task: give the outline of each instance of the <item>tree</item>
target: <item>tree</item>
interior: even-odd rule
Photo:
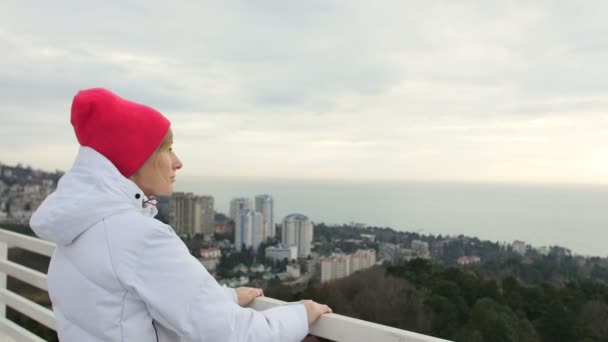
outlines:
[[[459,335],[464,336],[476,336],[482,335],[483,341],[502,342],[515,342],[538,341],[533,329],[527,320],[521,321],[508,307],[504,306],[489,298],[482,298],[476,302],[472,310],[470,321],[463,329]]]
[[[538,329],[544,341],[577,341],[576,322],[574,315],[563,304],[556,300],[552,300],[549,305],[545,314],[541,318],[539,322]]]
[[[600,339],[604,340],[608,340],[608,304],[605,302],[596,299],[594,300],[590,300],[585,303],[582,308],[577,323],[587,325],[592,332]]]

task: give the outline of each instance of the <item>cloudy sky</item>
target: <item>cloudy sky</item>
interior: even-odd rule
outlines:
[[[103,85],[123,96],[158,108],[173,122],[176,149],[185,164],[181,174],[203,176],[369,180],[421,180],[574,183],[608,183],[608,1],[536,1],[180,1],[105,1],[90,7],[82,1],[0,1],[0,163],[22,163],[45,169],[69,169],[78,147],[69,122],[69,107],[76,90]]]

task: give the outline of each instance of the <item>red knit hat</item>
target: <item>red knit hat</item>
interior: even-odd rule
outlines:
[[[71,110],[71,122],[80,145],[92,148],[110,160],[124,176],[128,178],[138,170],[153,153],[163,140],[170,126],[170,121],[159,112],[149,107],[122,98],[103,88],[95,88],[79,91],[73,99]]]

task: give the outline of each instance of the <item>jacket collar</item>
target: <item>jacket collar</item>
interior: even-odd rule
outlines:
[[[44,239],[52,241],[58,244],[69,244],[78,236],[95,224],[108,217],[124,211],[135,210],[146,216],[155,216],[158,212],[155,206],[143,205],[147,198],[141,189],[132,181],[124,177],[110,161],[98,152],[88,147],[81,147],[73,167],[60,180],[56,191],[48,197],[36,211],[30,221],[30,225],[37,235]]]

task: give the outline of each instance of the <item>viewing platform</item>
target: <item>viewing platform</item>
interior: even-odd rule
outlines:
[[[8,248],[19,248],[50,257],[55,249],[55,244],[40,239],[16,233],[0,228],[0,342],[24,341],[41,342],[45,340],[6,318],[6,305],[51,329],[56,330],[54,315],[51,310],[19,295],[7,289],[7,275],[34,286],[44,291],[48,291],[46,274],[37,271],[8,260]],[[310,329],[311,335],[335,341],[414,342],[437,342],[446,340],[399,329],[337,314],[325,314]],[[263,310],[285,303],[276,299],[265,297],[259,297],[249,306],[256,310]]]

